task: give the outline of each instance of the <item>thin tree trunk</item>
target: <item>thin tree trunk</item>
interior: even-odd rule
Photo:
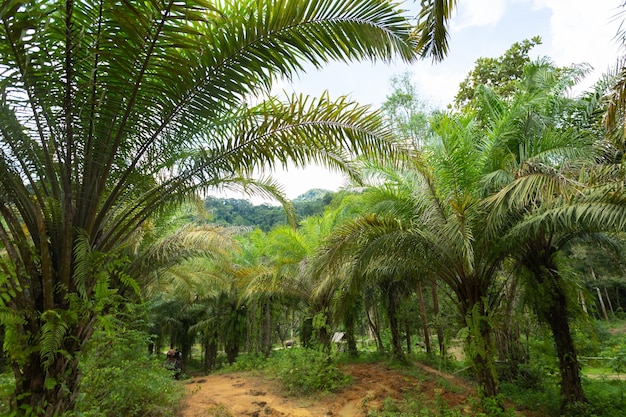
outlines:
[[[421,320],[422,320],[422,324],[424,336],[424,341],[427,354],[431,354],[431,344],[430,331],[427,317],[426,308],[423,295],[423,290],[421,281],[418,281],[417,286],[418,299],[419,303]]]
[[[604,286],[604,291],[607,299],[608,305],[609,303],[609,308],[612,314],[612,317],[615,318],[615,313],[613,308],[612,303],[609,296],[608,291],[606,286]]]
[[[433,279],[431,282],[431,288],[433,304],[433,310],[434,314],[437,319],[436,329],[440,354],[442,358],[446,356],[445,335],[443,327],[440,322],[439,317],[439,312],[438,291],[436,282]]]
[[[496,326],[493,332],[497,346],[498,358],[506,364],[506,369],[510,378],[517,376],[519,372],[519,364],[525,361],[527,355],[520,340],[521,335],[519,323],[515,319],[513,311],[514,311],[517,292],[516,280],[510,280],[505,287],[506,291],[504,295],[503,309],[498,315],[501,319],[500,325]]]
[[[582,290],[579,290],[579,297],[583,311],[584,311],[584,313],[588,314],[588,312],[587,308],[584,294]]]
[[[399,301],[397,296],[393,290],[387,290],[388,297],[387,302],[387,312],[390,325],[392,340],[392,358],[400,360],[404,359],[404,353],[401,344],[401,336],[400,334],[398,314]]]
[[[376,309],[374,312],[375,316],[375,321],[371,316],[369,309],[366,309],[366,314],[368,321],[369,327],[374,334],[375,339],[377,344],[377,351],[380,353],[384,353],[384,347],[381,336],[380,332],[380,328],[378,324],[377,313]]]
[[[406,341],[407,353],[409,355],[411,355],[412,351],[411,332],[411,327],[408,318],[405,318],[404,322],[405,326],[405,337]]]
[[[600,288],[596,286],[595,288],[597,292],[598,297],[603,315],[606,321],[609,321],[608,315],[606,309],[602,295]],[[597,278],[593,269],[591,269],[591,273],[594,280],[595,281],[597,281]]]
[[[609,320],[607,312],[603,299],[601,292],[599,287],[595,287],[601,307],[601,308],[603,315],[603,316],[608,323]]]
[[[263,305],[264,317],[263,335],[264,339],[263,344],[263,353],[266,358],[270,357],[271,349],[271,299],[268,297]]]

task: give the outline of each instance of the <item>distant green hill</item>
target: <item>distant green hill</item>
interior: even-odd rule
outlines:
[[[320,200],[327,201],[327,205],[332,199],[334,193],[328,190],[316,188],[315,189],[311,189],[297,197],[292,201],[295,202],[318,201]]]
[[[258,227],[264,231],[268,231],[274,227],[280,225],[287,223],[283,208],[279,206],[272,206],[267,204],[253,205],[249,200],[241,199],[207,197],[204,202],[205,208],[212,216],[214,221],[219,224],[238,226],[247,226]],[[292,200],[299,219],[311,216],[323,214],[325,208],[332,200],[335,193],[327,190],[319,189],[312,189]]]

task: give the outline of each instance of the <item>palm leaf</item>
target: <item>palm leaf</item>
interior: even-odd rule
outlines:
[[[441,61],[448,54],[448,31],[447,26],[449,21],[456,6],[456,0],[429,0],[427,1],[422,1],[422,7],[418,18],[418,22],[415,29],[415,36],[417,39],[417,49],[422,57],[431,57],[433,61]]]

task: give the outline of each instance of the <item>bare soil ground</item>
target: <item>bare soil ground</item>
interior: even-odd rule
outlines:
[[[449,407],[462,409],[464,415],[471,415],[470,398],[475,395],[475,390],[464,380],[451,375],[443,374],[434,369],[420,365],[430,376],[424,378],[410,377],[390,369],[382,363],[343,365],[342,371],[352,375],[352,383],[340,392],[305,398],[288,397],[282,394],[278,383],[250,373],[239,373],[221,374],[192,378],[186,386],[187,394],[179,413],[180,417],[225,416],[274,416],[291,417],[322,416],[363,417],[370,410],[379,410],[386,398],[401,400],[408,395],[421,401],[434,402],[436,398],[447,403]],[[436,382],[440,378],[446,381],[442,384]]]

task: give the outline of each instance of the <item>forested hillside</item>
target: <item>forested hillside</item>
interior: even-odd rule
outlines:
[[[256,205],[245,199],[219,198],[208,196],[204,202],[205,208],[211,215],[214,223],[237,226],[255,226],[266,232],[275,227],[287,223],[284,207],[266,204]],[[336,193],[327,190],[317,189],[312,189],[293,200],[294,206],[299,219],[322,214],[326,206],[331,203],[333,197]]]

